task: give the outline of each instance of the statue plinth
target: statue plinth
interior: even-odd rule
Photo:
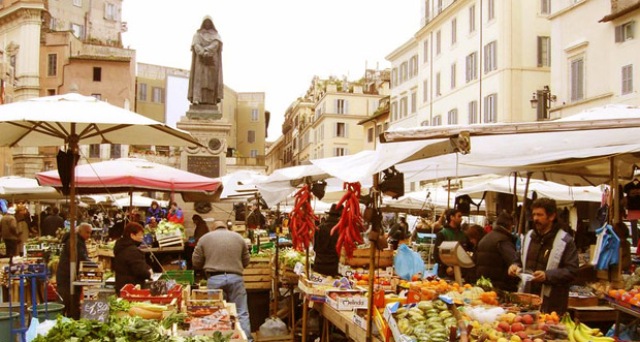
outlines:
[[[186,113],[187,118],[194,120],[219,120],[222,118],[222,114],[218,107],[218,105],[214,104],[191,104],[188,111]]]

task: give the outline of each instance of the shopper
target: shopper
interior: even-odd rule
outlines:
[[[64,228],[64,220],[59,214],[59,207],[52,207],[50,215],[46,216],[42,222],[41,229],[41,236],[50,236],[55,237],[58,229],[60,228]]]
[[[339,222],[343,207],[337,208],[335,202],[327,213],[327,218],[320,224],[319,229],[314,236],[313,248],[315,253],[315,257],[313,266],[313,270],[324,275],[331,276],[335,276],[339,274],[338,272],[339,260],[340,256],[336,250],[336,246],[339,234],[331,234],[331,230]]]
[[[144,235],[144,229],[139,223],[133,222],[126,223],[122,237],[116,243],[114,247],[114,255],[113,268],[115,272],[115,287],[116,293],[118,296],[123,286],[127,284],[140,285],[144,285],[145,281],[151,278],[153,272],[151,267],[146,263],[145,254],[138,247],[142,242]]]
[[[7,210],[6,214],[2,216],[0,223],[1,227],[2,239],[5,243],[6,252],[6,256],[10,258],[10,263],[12,263],[13,257],[17,255],[17,247],[20,236],[19,235],[17,221],[15,217],[16,211],[15,207],[11,205]]]
[[[61,253],[56,274],[56,285],[57,291],[60,296],[63,304],[64,304],[66,313],[78,312],[80,310],[71,310],[71,306],[76,305],[79,309],[79,296],[75,298],[71,298],[70,289],[71,276],[70,273],[70,233],[68,232],[63,235],[61,242],[65,245]],[[77,257],[76,272],[78,271],[81,261],[89,261],[88,250],[87,252],[86,241],[90,238],[92,231],[92,226],[88,223],[82,223],[76,227],[76,255]],[[76,319],[80,317],[72,317]]]
[[[459,241],[465,249],[468,243],[466,236],[461,229],[462,217],[462,212],[458,209],[450,209],[445,212],[446,222],[444,226],[436,235],[434,257],[438,265],[438,275],[440,278],[453,277],[453,268],[446,265],[442,262],[439,256],[439,246],[446,241]]]
[[[560,316],[567,311],[570,284],[576,277],[578,270],[578,253],[572,237],[564,230],[560,228],[556,221],[557,209],[555,200],[547,198],[538,198],[532,204],[532,216],[535,229],[530,230],[524,237],[521,252],[515,262],[509,268],[508,273],[512,276],[517,276],[523,271],[532,275],[530,293],[537,294],[542,294],[542,312],[557,312]]]
[[[194,222],[195,226],[194,237],[196,244],[200,239],[204,235],[209,232],[209,228],[204,220],[200,215],[196,214],[195,213],[192,217],[192,221]]]
[[[192,258],[193,269],[203,269],[207,278],[207,289],[222,289],[226,300],[235,303],[241,327],[250,340],[251,332],[246,291],[242,275],[245,267],[249,265],[250,257],[246,242],[238,233],[228,230],[226,222],[220,221],[214,221],[211,232],[203,236],[196,245]]]
[[[482,276],[491,280],[492,285],[496,288],[506,291],[517,291],[518,278],[509,276],[508,271],[509,266],[515,263],[517,256],[516,257],[515,238],[512,234],[514,223],[513,217],[504,211],[497,218],[492,229],[479,242],[473,257],[475,264],[476,277],[479,278]]]
[[[406,216],[402,213],[399,218],[399,221],[394,224],[391,228],[389,232],[389,242],[393,250],[396,250],[400,242],[410,237],[408,227],[406,220]]]

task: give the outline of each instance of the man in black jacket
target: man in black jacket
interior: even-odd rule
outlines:
[[[75,305],[79,307],[79,296],[75,295],[72,299],[70,292],[70,255],[70,233],[66,233],[63,237],[61,242],[65,245],[61,253],[57,270],[56,275],[57,291],[61,298],[65,307],[65,310],[68,314],[72,312],[79,312],[79,310],[71,310],[71,306]],[[92,226],[88,223],[81,223],[76,229],[77,238],[76,239],[77,262],[76,267],[76,271],[77,273],[81,261],[89,261],[87,249],[85,241],[91,236]],[[72,318],[77,319],[80,317],[73,317]]]
[[[517,290],[518,278],[509,276],[507,272],[509,267],[516,261],[516,255],[515,240],[512,234],[513,222],[513,218],[507,213],[503,211],[496,219],[493,229],[479,241],[474,256],[476,276],[478,279],[482,276],[491,280],[493,286],[499,289],[513,292]]]
[[[59,208],[54,206],[51,210],[51,214],[45,217],[41,222],[41,235],[44,236],[46,235],[54,237],[56,236],[56,233],[59,228],[64,228],[64,220],[59,214]]]
[[[334,276],[338,274],[339,255],[336,250],[336,246],[339,234],[330,235],[331,229],[339,222],[343,207],[336,208],[336,204],[333,204],[325,221],[320,226],[314,237],[313,247],[316,254],[314,263],[313,270],[324,275]]]

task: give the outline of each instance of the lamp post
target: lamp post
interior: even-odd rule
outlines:
[[[549,110],[550,110],[551,102],[555,102],[557,98],[556,95],[551,94],[549,86],[545,85],[542,90],[537,90],[532,96],[530,101],[532,108],[537,109],[537,120],[541,121],[550,119]]]

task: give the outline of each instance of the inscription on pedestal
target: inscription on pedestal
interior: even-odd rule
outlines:
[[[214,156],[188,156],[187,161],[187,171],[194,173],[199,174],[206,177],[215,178],[220,176],[220,157]]]

